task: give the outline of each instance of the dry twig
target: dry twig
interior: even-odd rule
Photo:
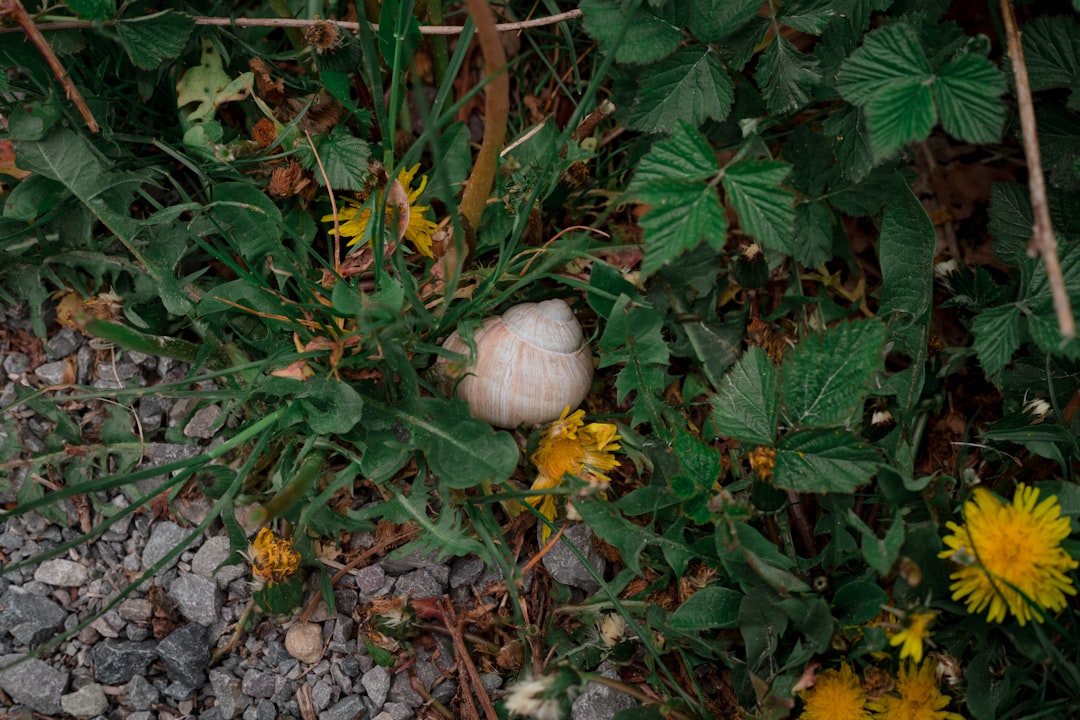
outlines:
[[[327,20],[321,19],[264,18],[225,18],[200,16],[195,18],[196,25],[228,27],[263,27],[306,28]],[[583,15],[578,8],[563,13],[529,20],[499,24],[494,27],[499,32],[510,32],[546,26],[579,18]],[[72,20],[37,24],[38,30],[49,31],[88,28],[95,26],[91,21]],[[445,36],[462,34],[464,26],[428,26],[420,25],[419,32],[425,35],[441,35]],[[359,22],[333,21],[341,28],[355,33],[359,31]],[[17,28],[1,28],[0,33],[15,32]],[[368,24],[372,32],[378,32],[379,28],[378,24]],[[116,23],[114,21],[104,23],[105,27]]]
[[[1065,338],[1070,339],[1076,336],[1075,320],[1066,291],[1050,216],[1040,152],[1032,95],[1014,10],[1011,0],[1001,0],[1001,9],[1006,31],[1008,52],[1014,75],[1024,150],[1029,173],[1029,189],[1034,219],[1034,232],[1027,251],[1031,257],[1042,255],[1045,266],[1061,333]]]
[[[10,17],[20,26],[43,57],[64,89],[67,97],[76,107],[90,130],[95,133],[99,132],[100,128],[81,94],[38,27],[27,13],[20,0],[0,0],[0,17]],[[19,31],[16,27],[11,31]]]

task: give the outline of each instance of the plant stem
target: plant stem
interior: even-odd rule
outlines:
[[[1066,291],[1050,216],[1040,152],[1034,108],[1030,85],[1014,9],[1011,0],[1001,0],[1001,9],[1006,31],[1008,52],[1013,71],[1021,126],[1024,151],[1029,173],[1029,189],[1034,219],[1034,232],[1028,247],[1029,256],[1042,256],[1045,266],[1062,337],[1070,339],[1076,336],[1076,326],[1068,295]]]

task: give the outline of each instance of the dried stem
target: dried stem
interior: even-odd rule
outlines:
[[[0,5],[0,16],[13,18],[29,38],[43,57],[64,89],[67,97],[76,107],[90,130],[95,133],[99,132],[100,128],[81,94],[54,52],[19,0],[1,0]],[[15,27],[11,31],[19,31]]]
[[[1009,58],[1013,69],[1025,156],[1029,173],[1029,189],[1034,219],[1034,232],[1027,251],[1031,257],[1041,255],[1045,265],[1061,333],[1065,338],[1070,339],[1076,336],[1075,321],[1066,290],[1057,252],[1057,245],[1051,222],[1039,146],[1033,101],[1021,41],[1014,10],[1011,0],[1001,0],[1001,9],[1006,31]]]
[[[506,72],[506,58],[491,8],[485,0],[466,0],[469,12],[477,28],[477,35],[484,58],[484,69],[490,80],[485,89],[485,129],[482,144],[462,195],[461,212],[474,230],[479,226],[483,210],[495,179],[499,150],[505,139],[509,110],[509,78]]]
[[[305,28],[327,20],[316,19],[272,18],[225,18],[200,16],[195,18],[196,25],[231,27],[264,27]],[[524,21],[498,24],[495,28],[497,32],[510,32],[546,26],[579,18],[583,15],[578,8],[563,13]],[[72,20],[37,24],[37,29],[43,31],[78,29],[94,27],[95,23],[90,21]],[[446,36],[462,34],[464,27],[443,25],[426,26],[420,25],[419,30],[421,34]],[[354,32],[359,32],[359,22],[334,21],[340,28]],[[0,28],[0,33],[17,32],[18,28]],[[376,33],[380,27],[376,24],[368,24],[372,31]],[[104,26],[114,25],[116,21],[104,22]]]

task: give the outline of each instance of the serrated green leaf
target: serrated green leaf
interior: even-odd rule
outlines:
[[[1032,338],[1040,349],[1046,354],[1067,358],[1073,361],[1080,360],[1080,339],[1074,338],[1067,340],[1062,336],[1059,323],[1052,302],[1046,302],[1044,307],[1036,308],[1028,318],[1028,328]]]
[[[419,398],[412,404],[399,408],[384,406],[383,411],[397,417],[409,438],[403,443],[424,453],[433,472],[444,487],[464,489],[478,486],[484,482],[497,483],[508,478],[517,467],[520,452],[510,433],[494,431],[491,426],[470,416],[466,402],[458,400],[447,401],[440,398]]]
[[[838,16],[838,4],[833,0],[791,0],[781,5],[778,19],[781,23],[790,27],[815,36],[821,35],[831,19]]]
[[[1060,106],[1052,104],[1044,104],[1036,109],[1036,120],[1041,156],[1051,185],[1073,191],[1080,190],[1080,172],[1077,165],[1080,160],[1080,116]]]
[[[908,143],[926,139],[937,121],[937,115],[930,86],[919,83],[887,87],[876,94],[865,106],[868,127],[870,131],[870,146],[875,157],[879,159],[886,158]]]
[[[721,435],[760,445],[771,445],[776,437],[779,401],[779,373],[763,349],[752,345],[725,376],[718,391],[711,400],[713,406],[711,420]]]
[[[111,18],[115,12],[115,0],[65,0],[65,3],[76,13],[81,17],[88,20],[105,20]]]
[[[862,47],[856,50],[841,67],[837,77],[837,88],[844,98],[853,104],[863,106],[885,89],[922,83],[930,78],[931,68],[913,26],[900,22],[893,23],[866,35]]]
[[[370,173],[368,161],[370,154],[370,148],[367,142],[353,136],[343,127],[338,127],[318,144],[318,151],[323,163],[330,184],[334,189],[359,191],[363,189]]]
[[[682,49],[660,62],[642,69],[639,80],[640,93],[625,121],[629,128],[646,132],[671,132],[681,120],[697,127],[707,119],[724,120],[729,114],[734,97],[732,80],[720,64],[715,51],[706,46],[694,46]]]
[[[635,305],[629,296],[621,295],[613,307],[609,319],[599,342],[601,356],[599,368],[626,363],[616,378],[617,401],[623,403],[632,392],[638,395],[631,408],[633,426],[645,422],[660,423],[661,405],[658,395],[667,384],[666,368],[669,362],[669,350],[663,336],[663,318],[654,308]]]
[[[999,142],[1005,118],[1005,108],[1000,96],[1005,91],[1005,78],[989,60],[976,55],[963,55],[938,70],[933,88],[934,95],[944,129],[959,139],[975,143]]]
[[[706,240],[717,249],[723,245],[727,226],[726,219],[715,188],[704,183],[669,179],[661,179],[653,182],[638,194],[639,199],[650,207],[639,223],[644,232],[645,251],[641,268],[645,276],[651,275],[667,263]]]
[[[326,435],[347,433],[361,419],[363,411],[363,399],[350,385],[321,377],[314,377],[306,382],[299,383],[295,396],[296,401],[293,407],[303,418],[304,422],[317,434]]]
[[[683,180],[705,180],[717,174],[720,168],[713,151],[705,137],[694,126],[679,120],[670,137],[654,144],[650,150],[640,161],[627,191],[630,195],[646,186],[654,180],[672,178]]]
[[[725,170],[722,182],[729,202],[737,211],[742,229],[764,246],[791,255],[794,226],[794,194],[779,186],[790,171],[790,166],[785,162],[748,159],[731,165]]]
[[[865,179],[874,166],[874,159],[869,140],[869,133],[864,124],[864,110],[854,105],[829,115],[823,123],[823,131],[835,142],[835,153],[840,165],[841,177],[853,183],[858,183]]]
[[[1080,22],[1075,17],[1063,16],[1040,16],[1023,25],[1021,36],[1024,58],[1028,73],[1031,90],[1036,91],[1071,86],[1080,68]]]
[[[830,260],[832,256],[833,234],[833,218],[824,202],[813,202],[798,205],[795,209],[795,234],[793,246],[793,257],[805,267],[816,267]]]
[[[695,38],[704,43],[715,43],[741,29],[757,16],[761,3],[757,0],[691,0],[687,24],[688,28]]]
[[[797,492],[822,493],[830,492],[850,493],[870,481],[881,458],[865,443],[849,432],[834,430],[804,430],[790,433],[782,438],[776,446],[775,466],[772,484],[776,487]]]
[[[437,520],[432,520],[428,513],[428,496],[424,483],[413,483],[408,495],[396,494],[389,502],[379,506],[383,510],[382,517],[391,522],[413,522],[422,530],[416,540],[395,551],[392,557],[422,549],[435,552],[438,558],[485,553],[485,548],[479,541],[466,535],[461,520],[461,515],[448,496],[442,498],[441,507]],[[444,492],[449,489],[444,486]]]
[[[1019,327],[1021,312],[1020,306],[1012,304],[986,309],[976,317],[972,330],[974,337],[974,347],[987,376],[993,379],[1009,363],[1013,355],[1020,345]]]
[[[1034,222],[1028,189],[1024,186],[1012,183],[995,183],[991,189],[988,229],[993,237],[992,249],[995,255],[1002,261],[1009,264],[1019,264],[1026,255],[1026,249],[1033,233]]]
[[[671,627],[682,632],[698,632],[715,629],[730,629],[738,626],[738,610],[743,597],[741,592],[715,585],[711,585],[696,592],[669,616],[668,621]]]
[[[777,115],[799,109],[810,101],[812,85],[821,81],[818,60],[800,53],[796,47],[782,35],[777,35],[764,52],[755,75],[755,81],[762,90],[769,110]]]
[[[808,335],[785,357],[782,369],[781,396],[789,424],[795,427],[839,425],[850,425],[861,419],[854,416],[861,404],[872,376],[883,369],[882,349],[885,338],[885,325],[878,320],[860,320],[840,324],[821,334]]]
[[[586,32],[599,41],[605,53],[612,54],[618,63],[645,64],[655,62],[672,54],[678,47],[682,39],[682,29],[686,13],[676,3],[657,9],[646,7],[642,4],[628,12],[621,0],[582,0],[579,6],[583,13],[583,25]]]
[[[899,330],[921,320],[928,322],[933,293],[933,261],[936,242],[936,234],[929,216],[921,203],[904,180],[897,176],[891,202],[887,204],[882,220],[879,247],[880,262],[883,278],[881,301],[878,316],[888,319],[895,315],[899,317]],[[890,328],[895,335],[897,326]]]
[[[116,26],[121,43],[134,65],[145,70],[154,70],[165,60],[177,58],[182,52],[195,26],[195,19],[183,13],[168,10],[150,15],[120,21]]]
[[[648,528],[639,526],[622,516],[611,502],[591,498],[575,502],[575,506],[583,519],[598,537],[617,548],[625,565],[639,576],[643,571],[640,557],[647,546],[654,545],[682,554],[694,557],[701,555],[684,544],[657,535]]]

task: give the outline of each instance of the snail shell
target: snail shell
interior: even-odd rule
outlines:
[[[562,300],[555,299],[537,303],[525,303],[509,308],[503,315],[485,319],[481,328],[474,333],[476,355],[463,371],[451,375],[460,378],[455,394],[468,402],[472,415],[493,425],[506,428],[549,422],[558,418],[566,407],[577,408],[588,393],[593,373],[593,358],[580,325],[570,307]],[[468,347],[455,331],[443,344],[444,348],[471,357]]]

